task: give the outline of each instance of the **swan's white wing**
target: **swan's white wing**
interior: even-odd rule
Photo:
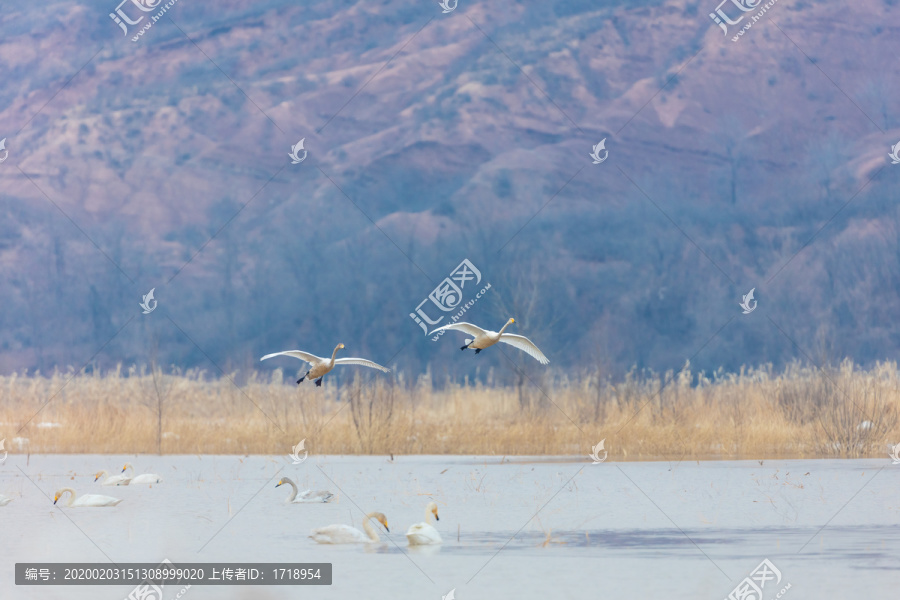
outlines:
[[[316,543],[325,544],[360,543],[371,541],[363,532],[347,525],[339,524],[313,529],[310,536]]]
[[[323,359],[309,353],[297,350],[290,351],[285,351],[266,355],[261,358],[261,361],[277,356],[285,355],[294,357],[309,363],[312,364],[322,361]]]
[[[537,360],[542,364],[549,364],[549,360],[544,355],[531,340],[523,336],[503,333],[498,341],[508,344],[525,352]]]
[[[422,522],[411,526],[406,534],[409,545],[419,545],[438,544],[442,542],[442,538],[437,530],[429,524]]]
[[[124,475],[120,475],[107,478],[101,485],[108,486],[125,486],[129,485],[132,479],[130,476]]]
[[[76,498],[72,505],[74,507],[98,507],[115,506],[122,501],[119,499],[108,496],[87,494],[89,495],[80,496]]]
[[[365,359],[359,358],[341,358],[335,360],[335,364],[349,364],[365,366],[372,368],[378,369],[384,372],[390,372],[390,369],[387,368]]]
[[[438,328],[432,331],[429,335],[432,335],[438,331],[447,330],[459,330],[474,336],[477,336],[486,333],[486,331],[472,324],[464,322],[459,322],[457,323],[449,324]]]
[[[330,492],[321,490],[317,491],[313,490],[307,490],[300,493],[294,501],[296,503],[313,503],[320,502],[324,503],[333,498],[333,494]]]

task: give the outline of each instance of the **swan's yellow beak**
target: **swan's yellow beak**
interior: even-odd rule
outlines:
[[[514,318],[510,318],[510,323],[515,323],[515,319]]]
[[[338,348],[343,349],[345,347],[343,343],[340,343],[338,346]]]
[[[275,487],[278,487],[282,485],[283,484],[283,480],[279,480],[279,482],[277,483]]]
[[[127,463],[122,469],[121,472],[125,472],[127,467]]]
[[[95,482],[99,479],[101,475],[99,472],[98,475],[97,473],[94,480]]]
[[[54,498],[54,505],[56,504],[59,499],[60,496],[57,493]]]
[[[440,520],[439,517],[437,509],[435,509],[432,511],[434,515],[436,520]]]

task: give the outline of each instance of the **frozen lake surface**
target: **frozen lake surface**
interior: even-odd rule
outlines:
[[[14,585],[14,562],[202,562],[333,562],[332,587],[191,587],[182,597],[188,599],[376,598],[438,600],[455,588],[455,599],[663,598],[721,600],[765,558],[781,571],[780,583],[768,582],[762,598],[768,600],[790,583],[784,598],[887,598],[900,582],[900,466],[886,459],[683,462],[605,463],[593,465],[584,458],[414,457],[313,457],[296,466],[286,457],[175,456],[10,456],[0,467],[0,493],[14,499],[0,510],[0,598],[121,600],[132,586],[26,587]],[[385,512],[392,530],[377,545],[321,546],[306,537],[312,528],[340,522],[360,527],[364,510]],[[403,535],[410,524],[420,522],[429,498],[439,504],[441,547],[410,550]],[[102,487],[92,479],[98,469],[117,470],[128,460],[141,472],[159,473],[165,481],[151,487]],[[63,486],[124,499],[113,508],[58,508],[51,503],[55,491]],[[302,488],[329,489],[338,496],[329,504],[285,504],[290,488],[274,486],[283,475],[293,478]],[[168,586],[167,600],[181,590]]]

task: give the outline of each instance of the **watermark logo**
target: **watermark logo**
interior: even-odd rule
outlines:
[[[308,153],[304,148],[304,144],[305,138],[302,138],[299,142],[291,147],[291,152],[289,156],[292,160],[292,164],[298,164],[302,162],[306,159]],[[300,151],[304,151],[301,158],[298,153]]]
[[[452,588],[447,594],[442,596],[442,600],[455,600],[455,588]]]
[[[137,585],[124,600],[163,600],[163,589],[166,584],[157,585],[152,581],[157,580],[174,579],[177,572],[173,563],[169,559],[165,559],[154,569],[149,569],[152,573],[152,579],[145,580],[143,583]],[[175,599],[180,599],[192,585],[186,585],[176,594]]]
[[[608,157],[609,152],[605,149],[605,145],[606,137],[597,144],[593,146],[593,150],[590,155],[593,160],[593,164],[600,164],[605,161]],[[604,152],[602,159],[599,154],[600,150]]]
[[[599,464],[605,461],[609,453],[604,449],[605,438],[596,445],[592,447],[592,451],[589,457],[594,462],[591,464]],[[602,459],[599,455],[600,450],[604,452]]]
[[[745,16],[749,16],[749,21],[745,23],[741,29],[732,37],[731,41],[736,42],[756,23],[761,20],[763,16],[778,0],[769,0],[762,5],[763,0],[722,0],[718,5],[713,13],[709,13],[710,18],[722,29],[725,36],[729,35],[728,25],[738,25],[743,20]],[[732,20],[722,7],[729,2],[742,13],[745,13],[759,9],[757,13],[753,15],[745,15],[732,11],[732,15],[737,15],[736,19]]]
[[[410,316],[427,336],[430,327],[441,322],[446,315],[442,315],[433,320],[422,306],[430,301],[434,307],[445,313],[456,310],[462,302],[464,289],[469,282],[470,286],[481,284],[482,276],[480,270],[468,259],[464,259],[416,308]],[[452,317],[451,321],[455,323],[490,287],[488,283]],[[432,339],[436,341],[445,331],[441,331]]]
[[[292,460],[293,465],[300,464],[306,460],[308,456],[308,451],[305,450],[305,438],[296,445],[292,447],[292,452],[289,456]],[[303,453],[302,459],[298,454],[302,451]]]
[[[130,2],[140,10],[144,12],[151,12],[156,9],[162,0],[123,0],[116,8],[114,13],[109,14],[110,18],[123,30],[123,35],[128,35],[128,29],[127,25],[136,25],[144,19],[143,15],[139,16],[136,20],[131,20],[122,9],[122,6]]]
[[[763,591],[767,583],[772,582],[776,585],[780,584],[782,577],[780,570],[768,559],[764,559],[751,573],[738,584],[727,597],[726,600],[761,600]],[[775,598],[781,598],[792,585],[789,583],[776,594]]]
[[[8,157],[9,153],[5,146],[6,140],[6,138],[3,138],[0,142],[0,151],[4,152],[3,156],[0,159],[0,163],[4,162]]]
[[[755,4],[748,0],[722,0],[716,8],[714,13],[709,14],[710,18],[718,25],[722,28],[724,35],[728,35],[728,30],[727,25],[736,25],[743,19],[744,15],[739,16],[736,20],[731,20],[722,9],[722,6],[728,2],[732,2],[741,12],[748,12],[756,7],[761,0],[757,0]]]
[[[892,160],[892,164],[900,164],[900,142],[892,147],[891,152],[889,156]],[[0,149],[3,148],[1,140],[0,142]]]
[[[8,451],[4,449],[5,438],[1,440],[0,441],[0,452],[2,452],[2,457],[0,457],[0,464],[2,464],[6,459],[8,455]]]
[[[742,301],[739,305],[743,310],[743,314],[749,314],[754,311],[757,306],[758,302],[754,300],[754,296],[755,288],[752,288],[747,294],[742,296]],[[752,301],[752,305],[750,304]]]
[[[173,7],[178,0],[170,0],[160,7],[162,0],[122,0],[113,13],[109,13],[110,18],[122,29],[124,35],[129,35],[129,26],[137,25],[146,18],[143,14],[133,20],[125,13],[122,7],[130,2],[139,10],[145,13],[149,13],[159,9],[155,15],[148,15],[148,20],[136,33],[131,39],[132,42],[137,42],[155,23],[159,21],[168,10]]]
[[[458,0],[453,0],[452,6],[448,0],[442,0],[439,4],[442,9],[443,14],[449,13],[456,9],[458,5]]]
[[[142,14],[135,20],[131,20],[122,9],[122,6],[130,2],[140,10],[144,12],[152,12],[162,0],[156,0],[154,3],[153,0],[122,0],[116,8],[114,13],[109,14],[110,18],[123,30],[123,35],[128,35],[128,25],[136,25],[145,18]]]
[[[142,296],[142,301],[139,305],[143,310],[143,314],[150,314],[157,307],[158,303],[154,298],[154,294],[155,288],[152,288],[148,294]]]
[[[770,581],[774,581],[775,585],[781,584],[781,572],[767,557],[746,577],[734,588],[725,600],[762,600],[762,591]],[[791,587],[790,583],[782,588],[774,597],[781,598]]]
[[[900,464],[900,444],[896,444],[891,447],[891,451],[889,455],[892,460],[892,464],[895,465]],[[0,449],[2,449],[2,441],[0,441]],[[0,460],[0,463],[2,463],[2,460]]]

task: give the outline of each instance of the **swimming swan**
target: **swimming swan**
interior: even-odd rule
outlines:
[[[100,485],[107,486],[124,486],[129,485],[131,478],[126,475],[122,475],[110,476],[109,472],[105,470],[100,470],[95,476],[95,482],[99,480],[102,476],[107,478]]]
[[[161,483],[161,477],[156,474],[152,474],[151,473],[134,476],[130,479],[130,484],[146,484]],[[128,469],[134,470],[132,463],[126,463],[122,469],[122,474]]]
[[[65,493],[71,493],[65,506],[72,507],[102,507],[115,506],[123,500],[109,496],[88,494],[76,498],[76,492],[71,488],[62,488],[56,492],[54,500],[55,505]]]
[[[330,359],[323,358],[298,350],[285,351],[271,354],[261,357],[261,361],[277,356],[284,355],[295,357],[310,364],[310,368],[304,376],[297,380],[298,385],[306,379],[315,380],[315,386],[321,386],[323,377],[333,369],[335,365],[346,364],[359,365],[377,369],[388,373],[391,370],[366,359],[358,358],[347,358],[335,359],[337,351],[344,348],[344,344],[341,343],[336,346]]]
[[[488,331],[469,323],[461,322],[446,325],[433,330],[430,335],[443,330],[460,330],[475,337],[472,339],[465,339],[465,345],[460,349],[474,348],[476,354],[498,342],[502,342],[522,350],[543,364],[549,364],[549,361],[531,340],[523,336],[503,333],[507,327],[515,322],[511,317],[499,332]]]
[[[438,507],[433,501],[426,506],[425,521],[411,526],[406,534],[409,545],[421,545],[438,544],[442,543],[442,539],[439,533],[430,523],[433,517],[435,521],[439,520],[438,511]]]
[[[378,542],[380,539],[376,531],[369,521],[370,517],[378,520],[384,527],[387,532],[389,532],[388,523],[385,515],[379,512],[373,512],[366,515],[363,524],[364,533],[353,527],[342,524],[330,525],[325,527],[314,529],[309,537],[319,544],[337,544]]]
[[[4,506],[8,504],[12,501],[12,499],[4,495],[0,494],[0,506]]]
[[[298,495],[298,487],[290,478],[284,477],[277,483],[275,487],[283,485],[290,485],[292,489],[291,494],[286,501],[288,503],[325,503],[330,501],[334,496],[331,492],[325,491],[306,490]]]

